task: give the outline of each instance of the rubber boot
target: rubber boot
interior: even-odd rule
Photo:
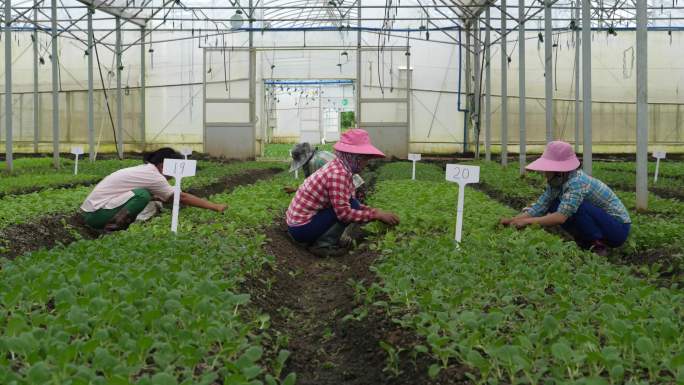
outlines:
[[[346,227],[343,223],[338,222],[332,226],[332,227],[316,240],[314,244],[308,249],[311,253],[319,257],[334,257],[341,256],[347,253],[347,250],[339,245],[340,239]]]
[[[104,232],[107,233],[124,230],[126,230],[135,219],[131,217],[131,216],[126,208],[121,208],[104,227]]]

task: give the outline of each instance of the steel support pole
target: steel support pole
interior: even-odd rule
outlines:
[[[362,53],[361,49],[362,43],[361,20],[362,8],[361,6],[362,0],[357,0],[357,44],[356,67],[356,78],[357,80],[355,96],[356,100],[355,102],[356,106],[356,127],[361,128],[362,117],[361,110],[361,100],[362,78],[362,70],[361,66],[362,60]]]
[[[518,40],[519,72],[519,171],[520,175],[525,175],[526,159],[526,91],[525,87],[526,83],[525,78],[526,64],[525,57],[525,27],[524,23],[525,11],[525,3],[523,0],[519,0],[518,10],[519,16]]]
[[[553,53],[552,10],[550,1],[546,0],[544,4],[544,25],[545,31],[544,35],[545,51],[545,111],[546,141],[547,143],[554,140],[553,116],[553,62],[552,64]]]
[[[11,6],[11,0],[5,0],[4,4],[5,24],[4,30],[5,48],[4,52],[5,58],[5,120],[6,142],[6,167],[9,172],[13,172],[13,133],[12,120],[13,116],[12,105],[12,51],[11,28],[12,21]]]
[[[256,51],[254,47],[253,16],[253,0],[249,0],[249,45],[249,101],[250,99],[249,108],[249,116],[255,138],[257,137],[256,133],[257,129],[256,124]],[[256,141],[252,145],[252,152],[256,157]],[[263,142],[261,144],[263,147]]]
[[[116,65],[117,66],[116,73],[117,82],[116,85],[116,93],[117,107],[116,114],[117,118],[116,121],[117,151],[120,159],[123,159],[124,149],[123,124],[123,104],[122,81],[122,47],[121,24],[121,20],[117,16],[115,20],[116,24],[116,41],[115,45]]]
[[[490,14],[490,10],[491,6],[487,5],[485,12],[486,27],[485,34],[485,115],[485,161],[491,161],[491,84],[490,47],[491,43],[490,28],[490,23],[491,19]]]
[[[465,69],[465,76],[466,82],[465,86],[466,100],[466,109],[468,117],[465,122],[463,137],[463,153],[464,155],[468,152],[469,133],[473,112],[473,99],[471,83],[472,81],[472,67],[471,62],[472,58],[471,49],[471,42],[472,24],[468,23],[466,26],[466,46]]]
[[[51,0],[51,49],[52,83],[52,114],[53,148],[53,164],[55,168],[60,168],[59,147],[59,135],[60,131],[59,116],[59,67],[57,31],[57,0]]]
[[[583,117],[583,128],[584,132],[583,143],[583,168],[585,172],[591,175],[592,171],[592,106],[591,83],[591,2],[588,0],[582,0],[582,77]]]
[[[146,63],[145,36],[146,32],[144,26],[141,29],[140,58],[141,67],[140,72],[140,105],[141,109],[140,116],[141,144],[141,150],[143,153],[146,149]]]
[[[94,11],[90,6],[87,11],[88,15],[87,25],[88,31],[88,46],[87,50],[88,54],[87,62],[88,68],[88,118],[88,132],[89,154],[89,159],[91,162],[95,161],[94,116],[94,97],[93,58],[94,52],[93,42],[94,38],[93,27],[93,19],[92,15]]]
[[[39,109],[40,108],[38,91],[39,73],[39,55],[37,23],[38,7],[38,0],[34,0],[34,18],[33,41],[33,95],[33,122],[34,128],[33,147],[34,153],[38,153],[39,147],[38,149],[40,130],[39,122],[40,118]]]
[[[501,61],[501,162],[502,166],[507,166],[508,129],[508,123],[507,88],[507,69],[508,65],[507,44],[507,40],[506,36],[507,28],[506,0],[501,0],[501,37],[501,51],[500,55]]]
[[[647,31],[648,16],[647,11],[647,0],[636,0],[637,13],[636,20],[637,21],[636,42],[636,83],[637,143],[637,150],[636,159],[637,163],[636,176],[636,206],[637,210],[642,211],[648,209],[648,175],[647,171],[648,153],[648,90],[647,76],[648,66],[647,60],[648,56]]]
[[[579,154],[580,148],[580,143],[581,139],[580,132],[580,83],[580,50],[581,42],[579,25],[580,11],[579,0],[577,0],[576,7],[574,11],[575,27],[574,35],[575,37],[575,100],[574,104],[575,120],[575,152]]]
[[[474,112],[473,116],[475,151],[475,158],[479,160],[480,154],[480,145],[479,147],[480,139],[481,115],[480,111],[481,85],[481,64],[480,60],[481,56],[481,49],[480,22],[479,15],[474,21],[473,28],[474,26],[474,37],[473,41],[474,45],[474,89],[473,108]]]

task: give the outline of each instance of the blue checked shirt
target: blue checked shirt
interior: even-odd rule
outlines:
[[[560,187],[547,186],[546,190],[532,206],[524,210],[530,215],[536,217],[543,216],[548,212],[551,205],[554,200],[559,199],[560,203],[558,207],[558,212],[568,217],[574,216],[582,202],[585,200],[595,206],[604,210],[610,215],[624,223],[631,223],[631,219],[625,206],[611,189],[603,182],[586,174],[582,170],[577,170],[570,173],[569,179]]]

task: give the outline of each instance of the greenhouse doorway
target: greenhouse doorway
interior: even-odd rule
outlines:
[[[267,133],[270,143],[307,142],[314,144],[323,144],[338,141],[342,131],[355,124],[355,81],[351,79],[269,79],[264,81]]]

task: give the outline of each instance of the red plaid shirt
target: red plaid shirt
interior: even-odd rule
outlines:
[[[354,195],[355,190],[353,182],[353,175],[338,158],[329,162],[309,177],[299,188],[286,213],[286,221],[289,226],[299,226],[307,224],[321,210],[332,207],[338,219],[343,223],[358,222],[367,222],[374,219],[376,213],[374,209],[362,205],[360,210],[353,209],[350,204],[350,200]]]

